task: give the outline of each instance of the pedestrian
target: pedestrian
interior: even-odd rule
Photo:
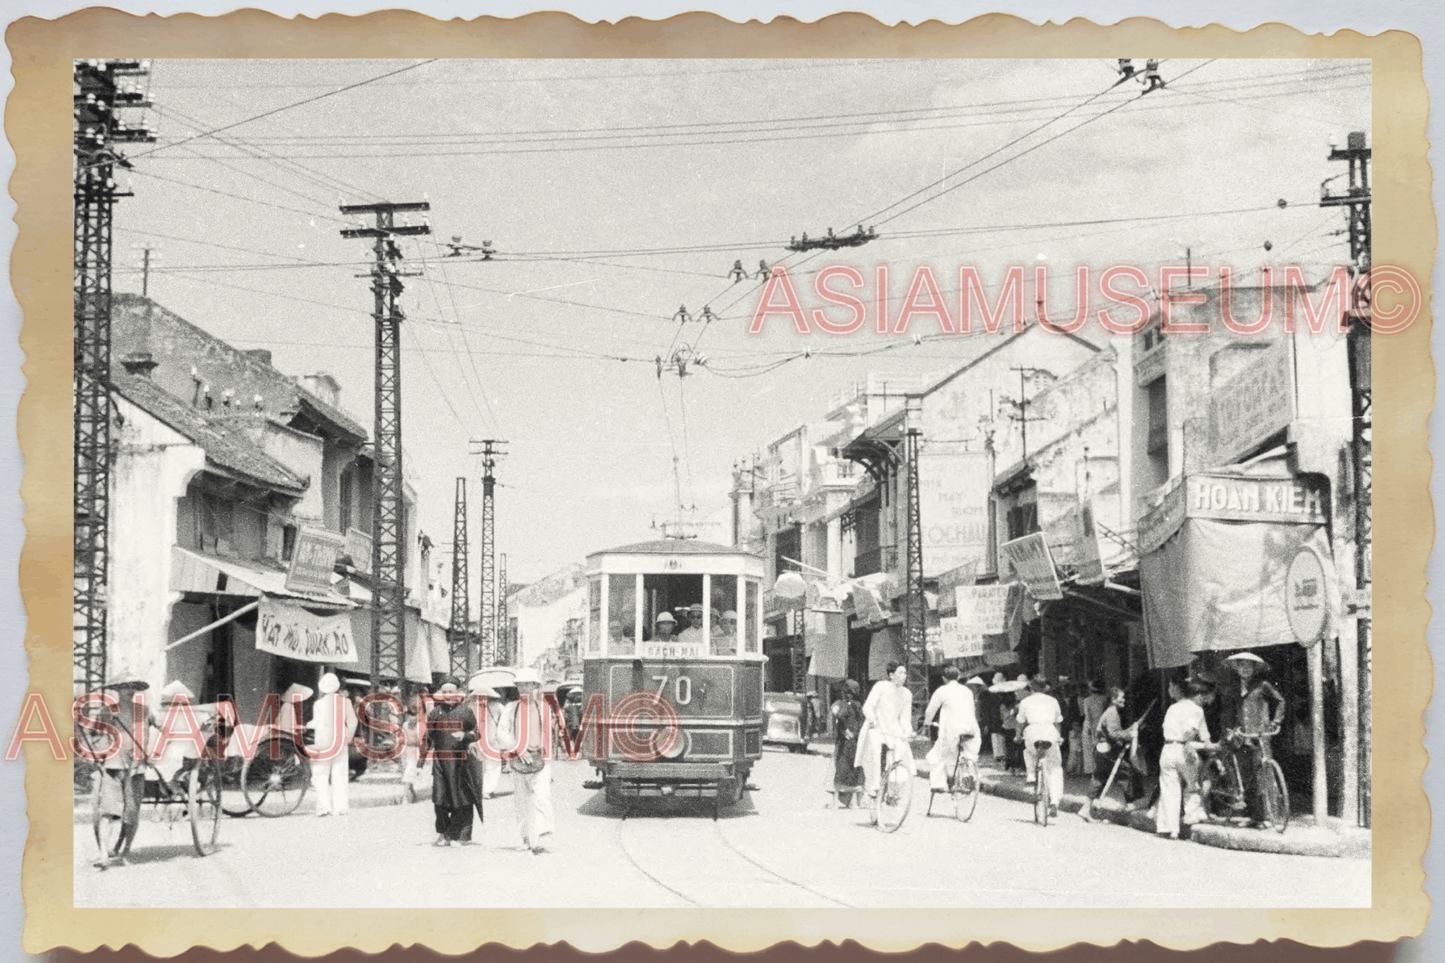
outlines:
[[[974,696],[976,716],[980,733],[980,752],[984,745],[991,745],[990,736],[993,728],[991,720],[996,719],[996,713],[990,713],[991,698],[987,692],[987,683],[980,674],[971,678],[965,683]]]
[[[401,727],[402,749],[402,784],[408,803],[415,802],[417,797],[417,787],[421,781],[425,755],[422,746],[421,720],[414,705],[408,705],[405,709]]]
[[[478,738],[476,719],[465,702],[456,679],[447,676],[435,692],[436,704],[426,718],[426,752],[432,761],[432,796],[437,836],[433,846],[449,846],[453,842],[470,842],[472,831],[473,804],[466,767],[469,748]]]
[[[1065,761],[1064,768],[1067,775],[1078,775],[1083,773],[1083,762],[1081,750],[1083,727],[1083,715],[1079,699],[1078,687],[1065,676],[1060,676],[1056,698],[1059,703],[1063,714],[1061,751]]]
[[[1212,687],[1199,680],[1189,680],[1181,698],[1170,706],[1164,717],[1163,728],[1165,743],[1160,755],[1159,800],[1156,816],[1156,831],[1158,835],[1171,838],[1187,838],[1189,826],[1205,819],[1199,783],[1199,751],[1215,749],[1204,715],[1203,707],[1212,697]]]
[[[312,779],[316,792],[316,816],[347,815],[349,808],[349,752],[357,727],[357,716],[349,699],[339,691],[341,682],[334,673],[326,672],[320,679],[317,687],[320,694],[313,707],[312,720],[307,724],[314,734],[314,743],[310,748]]]
[[[1128,809],[1144,795],[1143,776],[1135,762],[1135,751],[1143,715],[1127,728],[1122,725],[1122,714],[1126,704],[1126,692],[1117,686],[1109,690],[1108,703],[1091,731],[1090,744],[1094,763],[1090,804],[1080,812],[1087,821],[1092,814],[1093,804],[1101,798],[1108,780],[1118,766],[1118,777],[1124,780],[1124,801]]]
[[[841,696],[830,708],[835,734],[833,789],[836,804],[844,809],[854,804],[864,783],[864,770],[855,764],[860,734],[866,721],[860,704],[861,686],[856,680],[848,679],[843,682]]]
[[[1095,736],[1100,724],[1101,719],[1111,702],[1104,694],[1105,690],[1102,682],[1095,680],[1089,684],[1088,692],[1080,697],[1079,706],[1082,717],[1082,729],[1083,737],[1080,741],[1082,762],[1082,774],[1094,776],[1100,763],[1095,759],[1095,747],[1099,740]]]
[[[512,730],[515,735],[514,747],[509,754],[509,766],[515,777],[514,794],[514,811],[524,847],[535,854],[544,853],[555,828],[555,819],[550,795],[552,771],[545,749],[554,737],[551,727],[553,720],[542,699],[540,676],[529,667],[518,669],[514,681],[519,691],[519,700],[513,704]]]
[[[314,692],[310,687],[297,683],[293,683],[283,692],[277,720],[277,729],[292,735],[303,742],[304,722],[304,703],[312,697]]]
[[[987,691],[988,700],[984,708],[990,709],[992,754],[995,764],[1007,769],[1008,741],[1011,733],[1005,724],[1008,707],[1014,702],[1010,697],[998,695],[1001,686],[1008,682],[1002,672],[996,672]]]
[[[863,707],[865,725],[860,736],[855,763],[864,768],[865,790],[871,798],[878,794],[881,772],[881,756],[885,744],[896,759],[906,760],[911,775],[916,772],[910,741],[913,734],[911,693],[907,687],[907,667],[897,662],[888,662],[887,677],[875,683]]]
[[[961,743],[964,757],[972,762],[977,762],[980,737],[973,690],[959,682],[961,671],[954,665],[948,665],[943,670],[944,684],[934,691],[925,712],[923,727],[925,731],[936,716],[938,720],[938,736],[926,757],[930,767],[930,789],[947,792],[956,767]]]
[[[1279,690],[1262,676],[1269,666],[1263,659],[1251,652],[1234,654],[1225,660],[1238,676],[1238,685],[1230,687],[1228,703],[1224,710],[1224,718],[1230,751],[1236,756],[1243,784],[1246,809],[1251,825],[1256,828],[1264,827],[1266,813],[1261,787],[1267,784],[1266,765],[1268,741],[1281,727],[1287,712],[1286,700]]]
[[[1030,680],[1028,693],[1018,705],[1018,724],[1021,730],[1024,763],[1027,783],[1032,784],[1037,780],[1040,755],[1036,743],[1049,743],[1043,757],[1048,764],[1050,816],[1057,816],[1058,801],[1062,798],[1064,786],[1064,774],[1060,747],[1063,713],[1058,701],[1051,693],[1052,686],[1041,672]]]
[[[477,822],[485,823],[484,801],[486,797],[485,789],[488,761],[483,751],[483,742],[481,736],[485,734],[483,727],[490,723],[489,707],[498,697],[497,691],[485,684],[485,673],[476,673],[468,681],[467,707],[471,715],[471,722],[478,734],[478,739],[469,746],[465,763],[465,774],[467,789],[475,810]],[[462,842],[470,842],[469,834]]]

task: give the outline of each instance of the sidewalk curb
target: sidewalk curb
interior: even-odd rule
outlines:
[[[1328,826],[1292,825],[1283,833],[1214,824],[1197,824],[1191,828],[1189,839],[1197,844],[1240,851],[1336,858],[1370,859],[1371,845],[1368,831],[1343,831]],[[1112,799],[1094,806],[1093,822],[1107,822],[1142,832],[1155,833],[1155,822],[1145,811],[1127,810]],[[1025,783],[985,772],[981,774],[980,789],[982,793],[1029,804],[1033,801],[1033,791]],[[1087,796],[1065,793],[1058,805],[1060,813],[1079,814],[1087,804]]]

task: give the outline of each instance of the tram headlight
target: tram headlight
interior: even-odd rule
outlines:
[[[663,760],[675,761],[684,757],[690,748],[690,738],[686,730],[678,727],[666,727],[654,730],[650,738],[650,745],[656,757]]]

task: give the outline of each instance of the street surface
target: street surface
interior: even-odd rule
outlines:
[[[1129,907],[1134,908],[1357,907],[1371,904],[1369,861],[1239,852],[1168,840],[1109,824],[1088,824],[1067,813],[1044,829],[1034,824],[1030,805],[984,794],[971,823],[923,815],[929,798],[925,780],[916,781],[913,807],[903,827],[891,836],[868,826],[863,811],[828,809],[832,762],[826,754],[795,755],[769,749],[752,774],[758,789],[714,823],[709,805],[677,802],[623,819],[582,783],[594,773],[583,761],[555,765],[553,795],[558,828],[549,851],[535,856],[522,848],[509,794],[490,801],[478,845],[434,849],[430,797],[415,805],[355,809],[343,819],[298,815],[275,819],[221,817],[221,851],[201,860],[193,855],[188,824],[142,823],[128,865],[97,870],[89,820],[74,825],[76,907],[400,908],[441,906],[594,908],[599,907]]]

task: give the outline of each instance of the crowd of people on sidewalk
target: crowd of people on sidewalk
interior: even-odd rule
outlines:
[[[1262,791],[1270,736],[1285,718],[1286,698],[1263,677],[1269,665],[1253,652],[1238,652],[1224,660],[1234,677],[1221,682],[1205,670],[1167,681],[1167,705],[1162,712],[1144,684],[1133,693],[1095,681],[1083,685],[1038,674],[1010,679],[997,672],[989,682],[979,675],[962,682],[959,668],[949,664],[921,717],[916,719],[905,667],[893,662],[860,705],[862,686],[845,679],[831,710],[835,742],[832,796],[837,807],[867,804],[877,793],[882,748],[915,767],[911,740],[937,723],[937,736],[926,757],[931,790],[946,791],[959,757],[976,763],[986,746],[996,769],[1034,785],[1043,760],[1055,816],[1067,775],[1092,777],[1083,817],[1092,820],[1094,806],[1118,785],[1126,810],[1148,810],[1161,837],[1188,838],[1189,827],[1209,818],[1204,802],[1210,792],[1203,760],[1210,753],[1233,753],[1242,782],[1244,814],[1251,826],[1262,826],[1266,817]],[[1219,699],[1217,716],[1226,738],[1215,740],[1206,717]]]

